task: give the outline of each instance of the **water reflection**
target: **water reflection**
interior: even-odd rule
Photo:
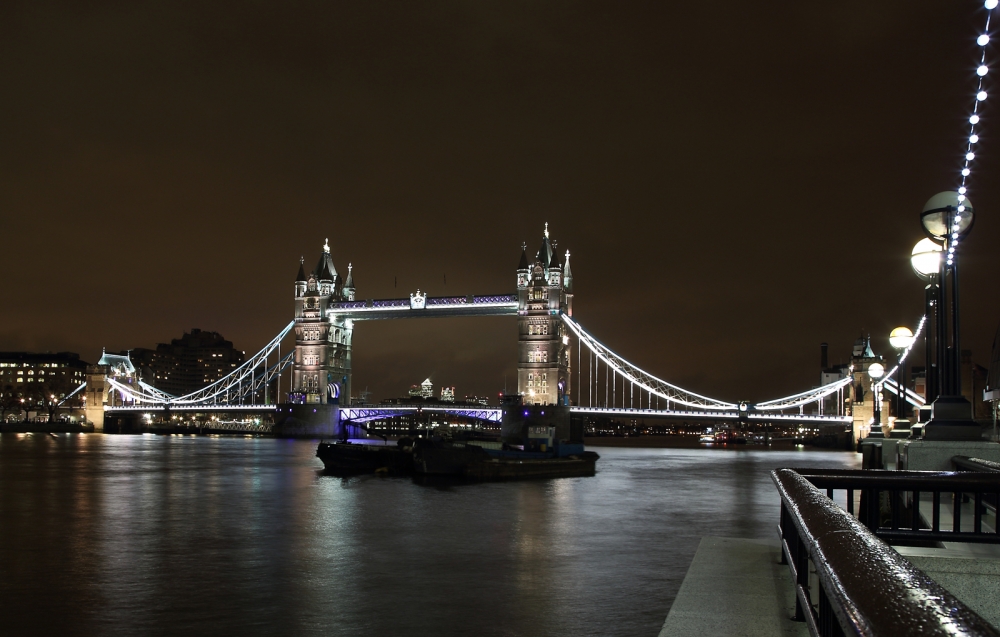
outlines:
[[[766,472],[774,466],[857,466],[852,454],[710,450],[604,449],[596,477],[495,484],[417,483],[407,479],[367,476],[344,479],[321,474],[314,443],[258,439],[162,436],[0,435],[0,612],[12,634],[109,635],[203,633],[258,635],[284,634],[531,635],[586,634],[617,635],[656,634],[702,535],[772,538],[779,502]]]

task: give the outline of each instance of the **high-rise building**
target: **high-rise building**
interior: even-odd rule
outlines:
[[[169,394],[179,396],[196,391],[223,378],[244,362],[245,352],[237,349],[219,333],[195,328],[178,339],[173,339],[168,343],[159,343],[155,349],[138,348],[120,354],[127,357],[139,372],[144,381]]]
[[[570,334],[561,317],[563,313],[572,316],[572,274],[567,249],[564,264],[560,262],[546,222],[542,244],[534,259],[529,261],[526,246],[522,246],[522,254],[517,271],[519,346],[518,377],[518,391],[524,403],[540,405],[569,404],[571,383]]]
[[[440,390],[440,401],[443,403],[455,403],[455,387],[448,387],[442,386]]]

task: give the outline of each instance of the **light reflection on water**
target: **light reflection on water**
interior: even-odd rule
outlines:
[[[694,449],[597,448],[601,456],[596,477],[495,484],[416,484],[412,480],[366,476],[346,480],[321,474],[313,442],[243,438],[71,435],[0,436],[0,616],[8,634],[129,635],[219,634],[430,635],[656,635],[702,535],[773,538],[779,503],[767,471],[778,466],[857,467],[857,455],[837,452]]]

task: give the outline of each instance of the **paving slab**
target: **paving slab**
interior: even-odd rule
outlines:
[[[658,637],[680,637],[710,635],[718,637],[808,636],[805,623],[792,620],[795,603],[794,590],[788,566],[780,563],[780,549],[778,541],[703,537],[680,589],[660,632]]]

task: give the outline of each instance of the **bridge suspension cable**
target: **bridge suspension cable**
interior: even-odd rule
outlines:
[[[563,314],[562,318],[565,323],[597,361],[602,361],[614,374],[605,374],[604,404],[608,405],[617,402],[617,393],[612,393],[609,384],[618,376],[630,383],[630,400],[635,387],[667,401],[669,406],[671,402],[697,409],[726,410],[738,410],[738,404],[713,399],[681,388],[656,377],[631,363],[615,353],[587,332],[568,315]],[[593,383],[599,383],[599,367],[598,378],[594,379],[592,374],[588,394],[592,399],[594,395],[600,396],[600,388]],[[623,391],[622,400],[624,401],[624,381],[622,387]],[[615,380],[615,392],[617,391],[617,380]],[[590,361],[592,370],[594,361]]]
[[[778,411],[800,407],[820,400],[851,384],[853,377],[848,376],[822,386],[803,392],[786,397],[754,404],[755,411]]]
[[[106,380],[112,388],[118,392],[123,402],[132,403],[154,407],[189,407],[225,404],[232,405],[255,404],[259,394],[267,402],[266,387],[291,365],[294,358],[294,351],[280,357],[280,343],[295,325],[293,320],[258,352],[226,376],[203,388],[181,396],[175,396],[156,388],[139,379],[135,384],[123,382],[112,376],[107,376]],[[280,359],[268,367],[268,358],[277,351]]]

